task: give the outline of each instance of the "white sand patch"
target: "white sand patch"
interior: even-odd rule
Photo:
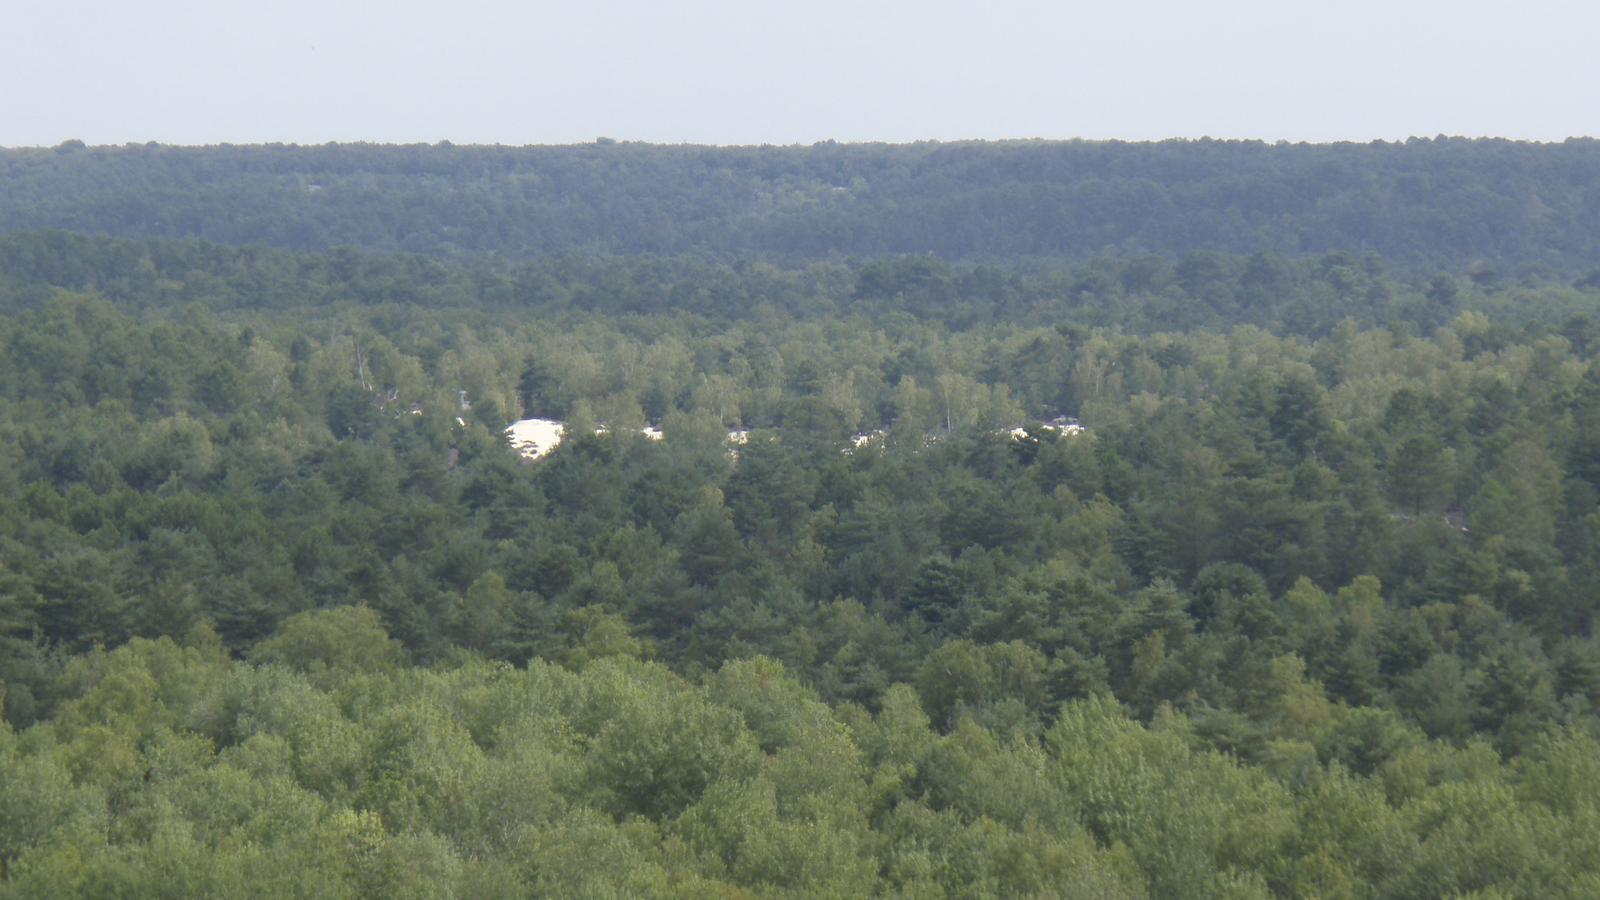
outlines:
[[[560,420],[532,418],[517,421],[505,429],[508,441],[516,452],[530,462],[545,458],[560,445],[566,424]],[[882,443],[887,433],[884,428],[853,434],[851,450],[869,443]],[[1053,430],[1065,435],[1076,435],[1084,430],[1075,420],[1062,423],[1037,423],[1034,427],[1040,430]],[[735,429],[728,432],[728,443],[735,447],[748,441],[748,429]],[[657,426],[646,426],[640,430],[641,435],[653,440],[664,440],[664,433]],[[1028,433],[1027,427],[1019,427],[1003,430],[1014,439],[1024,439]],[[925,443],[931,444],[938,434],[926,436]],[[597,434],[606,433],[606,427],[602,426],[595,429]]]
[[[518,421],[507,427],[505,431],[510,444],[525,460],[534,461],[549,455],[561,442],[565,426],[564,422],[557,420],[532,418]]]
[[[1060,418],[1050,422],[1038,422],[1031,426],[1033,430],[1040,432],[1055,432],[1063,436],[1077,435],[1085,430],[1075,419]],[[1006,431],[1015,441],[1025,439],[1029,433],[1029,426],[1016,426]]]
[[[525,460],[536,461],[549,455],[561,443],[566,425],[562,420],[532,418],[518,421],[507,427],[505,431],[509,443]],[[651,440],[663,440],[665,435],[657,426],[644,426],[639,433]],[[595,428],[595,434],[606,434],[609,428],[602,425]]]
[[[853,448],[859,448],[869,443],[882,443],[887,433],[886,429],[880,428],[853,434],[851,439]]]

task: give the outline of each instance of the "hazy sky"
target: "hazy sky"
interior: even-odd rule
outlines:
[[[597,0],[593,2],[358,0],[0,0],[0,146],[52,145],[70,137],[96,143],[327,142],[570,143],[596,138],[722,144],[1028,137],[1154,139],[1176,136],[1330,141],[1450,134],[1547,140],[1600,133],[1599,2],[1477,0],[1250,0],[1202,3],[1173,0],[993,0],[984,4],[941,0],[790,0]]]

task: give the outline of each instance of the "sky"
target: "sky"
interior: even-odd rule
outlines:
[[[0,146],[51,146],[71,138],[98,145],[153,141],[178,144],[357,141],[553,144],[593,141],[597,136],[662,143],[738,144],[1034,138],[1149,139],[1205,137],[1324,142],[1448,134],[1548,141],[1600,133],[1600,56],[1591,46],[1600,32],[1600,3],[1559,0],[1388,0],[1243,0],[1205,3],[1174,0],[991,0],[981,3],[940,0],[650,0],[456,0],[450,3],[360,0],[0,0]]]

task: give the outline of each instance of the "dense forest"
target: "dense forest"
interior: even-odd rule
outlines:
[[[1294,255],[1377,252],[1397,266],[1442,268],[1459,273],[1488,266],[1515,272],[1589,271],[1600,265],[1600,144],[1589,138],[1546,144],[1439,137],[1389,143],[1317,145],[1205,140],[1154,142],[1031,141],[738,147],[648,145],[610,141],[559,147],[346,144],[191,147],[148,145],[0,149],[0,231],[49,227],[130,237],[198,237],[229,244],[261,243],[306,252],[347,245],[380,252],[417,252],[443,258],[502,256],[518,261],[558,253],[690,255],[721,262],[747,257],[790,263],[814,259],[926,253],[964,262],[1044,258],[1080,262],[1097,255],[1177,257],[1194,250],[1246,255],[1264,250]]]
[[[1571,898],[1600,896],[1600,295],[1587,141],[1545,146],[1451,140],[1375,146],[1011,144],[761,148],[141,147],[0,151],[9,224],[49,224],[0,237],[0,897],[203,897]],[[1074,200],[1038,187],[1091,173],[1171,188],[1131,239],[1045,246],[1064,232],[1017,223],[1027,196],[1065,216]],[[1429,166],[1436,201],[1394,200],[1390,244],[1258,214],[1271,194],[1298,216],[1364,202]],[[853,220],[833,192],[763,220],[707,203],[708,165],[728,166],[728,204],[753,184],[874,186]],[[1540,198],[1560,240],[1451,203],[1466,196]],[[506,441],[506,426],[528,416],[567,423],[557,451],[529,464]],[[901,254],[887,222],[1000,242]],[[1183,236],[1217,209],[1194,198],[1236,189],[1235,231]],[[516,222],[445,233],[465,208],[429,205],[447,194]],[[545,188],[505,189],[530,171],[573,186],[565,221]],[[761,243],[825,223],[858,244]],[[1504,229],[1482,246],[1458,238],[1466,224]],[[988,225],[931,209],[995,207]],[[547,242],[527,237],[543,220],[571,226]],[[274,231],[296,222],[324,229],[314,241]],[[621,236],[647,224],[666,237],[656,246]],[[1084,218],[1085,235],[1129,224]]]

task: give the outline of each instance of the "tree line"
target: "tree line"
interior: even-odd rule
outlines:
[[[1427,336],[1465,310],[1485,314],[1499,327],[1519,329],[1534,320],[1559,330],[1581,349],[1600,336],[1594,323],[1600,275],[1503,277],[1487,267],[1467,274],[1399,271],[1381,256],[1340,251],[1302,259],[1264,250],[1241,256],[1193,250],[1180,258],[1099,256],[1075,265],[1036,261],[1008,265],[954,262],[918,254],[783,266],[746,258],[724,264],[691,257],[562,255],[526,261],[444,261],[417,254],[379,255],[344,246],[325,253],[300,253],[258,245],[234,247],[198,239],[127,239],[47,229],[0,234],[0,313],[32,309],[62,290],[96,295],[124,312],[195,307],[215,313],[303,310],[337,306],[417,306],[455,315],[470,311],[543,317],[683,315],[714,320],[747,320],[765,315],[805,319],[863,316],[877,321],[896,312],[961,331],[980,326],[1103,326],[1134,333],[1216,331],[1249,324],[1280,334],[1320,339],[1346,319],[1366,327],[1399,324]]]
[[[581,656],[513,668],[465,652],[425,668],[409,667],[368,608],[349,606],[293,616],[246,661],[231,660],[207,629],[75,657],[61,676],[72,694],[51,720],[18,733],[0,722],[0,896],[11,898],[152,896],[242,898],[804,897],[1361,898],[1588,898],[1600,881],[1592,851],[1598,743],[1586,730],[1555,730],[1508,762],[1480,743],[1458,747],[1401,733],[1388,759],[1360,755],[1367,735],[1394,727],[1379,714],[1327,706],[1291,661],[1278,666],[1272,756],[1256,765],[1207,747],[1184,716],[1167,711],[1143,725],[1104,697],[1071,700],[1036,734],[966,718],[946,729],[929,720],[925,686],[895,685],[874,708],[825,704],[785,666],[760,656],[731,661],[693,681],[636,658],[638,644],[589,628]]]

